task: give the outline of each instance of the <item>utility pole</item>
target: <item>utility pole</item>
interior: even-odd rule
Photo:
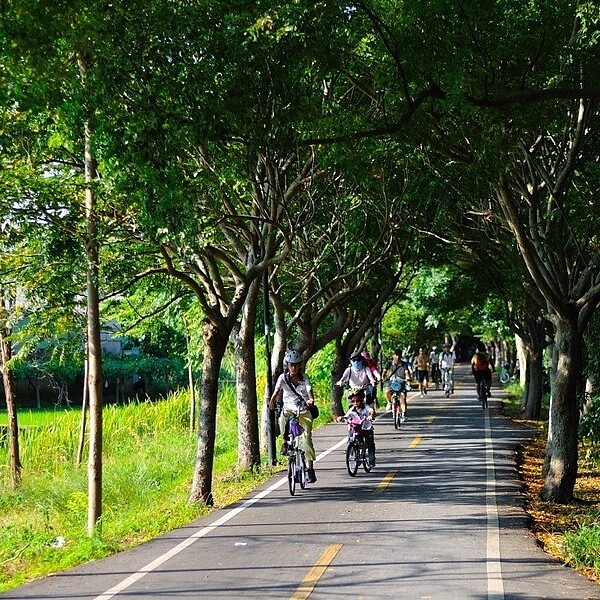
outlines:
[[[271,325],[270,316],[269,285],[268,268],[263,272],[263,294],[264,316],[265,346],[266,368],[266,396],[268,420],[267,435],[269,464],[273,466],[277,464],[276,447],[275,411],[268,406],[273,388],[271,361],[271,355],[270,332]]]

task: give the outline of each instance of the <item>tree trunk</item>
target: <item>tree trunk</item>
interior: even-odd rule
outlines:
[[[21,472],[22,466],[20,460],[16,399],[14,391],[14,380],[13,375],[8,363],[12,356],[12,352],[11,343],[5,339],[4,335],[0,332],[0,343],[1,365],[3,383],[7,408],[8,422],[9,447],[11,482],[11,486],[14,490],[18,487],[21,481]]]
[[[332,417],[342,416],[345,412],[345,410],[342,402],[343,394],[343,389],[335,385],[335,384],[339,379],[347,366],[347,362],[346,358],[347,352],[342,348],[340,344],[336,343],[336,354],[332,365],[331,378],[332,385],[331,402],[331,409]]]
[[[204,353],[203,368],[199,410],[198,437],[195,467],[189,501],[194,502],[203,502],[209,506],[215,505],[212,491],[212,474],[213,470],[216,428],[216,416],[218,393],[219,373],[227,342],[227,334],[222,332],[220,328],[206,318],[203,325]]]
[[[581,375],[583,339],[577,328],[576,324],[564,319],[556,320],[556,328],[555,349],[558,355],[556,377],[551,403],[549,431],[544,468],[545,480],[541,495],[543,499],[561,503],[570,502],[573,498],[573,492],[577,476],[578,444],[578,427],[579,415],[576,391],[578,380]]]
[[[103,392],[102,361],[98,282],[99,256],[97,234],[96,211],[96,197],[91,187],[87,187],[85,193],[86,236],[87,286],[87,349],[88,371],[88,388],[90,407],[90,447],[88,463],[88,535],[93,536],[97,531],[102,513],[102,426]],[[95,162],[92,155],[91,135],[89,124],[85,123],[85,177],[88,184],[95,180],[97,176]]]
[[[77,453],[76,464],[80,466],[82,459],[85,441],[85,434],[87,417],[88,401],[89,394],[88,391],[88,362],[86,358],[84,362],[84,377],[83,390],[82,405],[80,425],[80,433]]]
[[[528,372],[527,385],[527,395],[525,405],[525,417],[528,419],[539,420],[541,417],[542,393],[543,371],[543,349],[530,349],[527,355],[527,368]]]
[[[258,402],[256,384],[255,333],[257,303],[261,282],[258,277],[251,284],[242,313],[242,317],[240,325],[234,329],[234,339],[236,370],[236,386],[238,421],[238,453],[237,470],[242,471],[252,469],[260,464],[260,451],[258,425]]]

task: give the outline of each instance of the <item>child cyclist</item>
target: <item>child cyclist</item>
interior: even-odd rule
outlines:
[[[363,389],[354,388],[350,388],[347,393],[349,401],[349,408],[346,414],[337,418],[337,422],[346,421],[358,420],[362,421],[362,432],[370,455],[372,459],[372,465],[375,466],[375,448],[373,420],[375,415],[373,408],[365,403],[365,393]]]

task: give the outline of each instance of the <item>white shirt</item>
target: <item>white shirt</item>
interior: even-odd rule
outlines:
[[[444,352],[440,353],[439,361],[439,365],[442,369],[446,368],[449,369],[453,368],[456,358],[454,351],[449,352]]]
[[[285,372],[278,377],[275,387],[274,393],[282,389],[283,395],[283,409],[295,412],[300,404],[300,400],[294,391],[293,386],[287,383],[285,375]],[[299,395],[307,402],[310,398],[309,393],[312,389],[311,383],[307,375],[301,374],[302,378],[295,388]],[[300,412],[306,412],[306,408]]]
[[[360,388],[370,383],[375,384],[375,377],[369,368],[365,364],[357,369],[349,366],[344,372],[338,383],[341,385],[347,383],[352,388]]]
[[[366,407],[357,409],[354,405],[348,410],[344,416],[344,418],[352,420],[361,419],[365,419],[362,423],[362,429],[366,431],[373,429],[373,424],[371,420],[368,420],[368,417],[373,414],[373,410],[370,406],[366,405],[364,406]]]

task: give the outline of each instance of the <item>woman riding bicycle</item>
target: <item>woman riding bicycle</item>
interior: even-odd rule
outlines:
[[[374,410],[364,402],[365,396],[364,390],[356,388],[352,388],[346,393],[349,400],[350,407],[345,415],[336,418],[337,422],[346,421],[358,420],[362,421],[362,431],[366,445],[370,454],[372,466],[375,466],[375,451],[374,430],[372,422],[374,418],[375,414]]]
[[[367,405],[373,406],[373,391],[376,385],[377,381],[375,376],[364,360],[361,352],[357,350],[350,357],[351,364],[344,372],[336,385],[341,386],[348,384],[350,388],[368,388],[365,396]]]
[[[303,439],[303,445],[306,456],[308,469],[308,483],[313,483],[317,481],[313,464],[316,455],[312,438],[312,431],[313,419],[308,407],[315,403],[310,379],[302,372],[302,356],[295,350],[290,350],[286,353],[284,361],[287,365],[287,370],[279,376],[269,403],[269,409],[274,410],[278,402],[283,402],[283,408],[280,418],[280,428],[283,433],[284,440],[281,451],[283,455],[287,454],[288,444],[287,430],[289,418],[296,415],[300,424],[304,430]]]

